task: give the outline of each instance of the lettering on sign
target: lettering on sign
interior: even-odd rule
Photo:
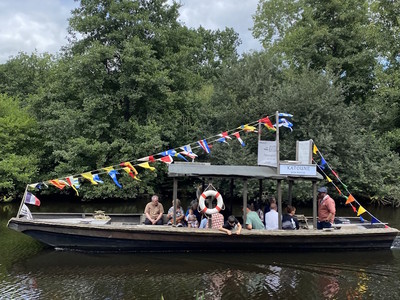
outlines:
[[[293,164],[292,164],[280,164],[280,174],[285,175],[294,175],[311,176],[315,176],[316,174],[316,165]]]

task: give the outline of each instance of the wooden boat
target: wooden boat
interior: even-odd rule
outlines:
[[[317,181],[322,179],[321,175],[284,175],[278,174],[276,168],[264,166],[219,166],[207,164],[189,163],[177,163],[169,165],[169,176],[173,178],[173,198],[177,199],[178,189],[178,178],[183,176],[188,177],[214,178],[220,177],[243,180],[243,208],[247,203],[247,179],[270,180],[276,180],[278,195],[278,211],[282,212],[282,202],[281,181],[311,180],[313,191],[313,202],[314,206],[310,229],[269,231],[265,230],[247,230],[243,229],[240,235],[233,234],[229,236],[215,229],[203,229],[169,226],[143,225],[141,221],[141,214],[111,214],[107,216],[91,216],[79,214],[33,214],[33,219],[18,216],[9,220],[8,227],[28,235],[54,248],[93,251],[211,251],[234,252],[303,251],[359,250],[390,249],[391,246],[399,231],[381,224],[366,226],[362,224],[354,224],[342,225],[331,230],[316,230],[316,199]],[[246,219],[245,212],[242,219]]]

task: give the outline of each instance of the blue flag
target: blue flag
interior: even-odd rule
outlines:
[[[120,173],[119,172],[113,169],[114,170],[109,171],[108,174],[113,180],[116,185],[120,188],[122,188],[122,185],[118,182],[117,177],[116,175]]]

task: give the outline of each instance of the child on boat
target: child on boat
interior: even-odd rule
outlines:
[[[242,227],[239,221],[232,215],[230,216],[229,216],[227,221],[225,222],[223,226],[219,228],[219,230],[228,234],[229,235],[231,235],[233,229],[236,229],[236,234],[239,235],[240,235],[242,228]]]
[[[186,216],[186,220],[189,228],[197,228],[198,226],[198,221],[196,216],[193,212],[193,208],[192,210],[190,207],[188,215]]]

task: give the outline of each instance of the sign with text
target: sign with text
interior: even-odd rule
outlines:
[[[280,164],[280,174],[283,175],[289,175],[310,176],[315,176],[317,173],[316,169],[316,165],[304,164]]]
[[[277,167],[277,160],[276,145],[276,141],[264,141],[260,140],[258,143],[258,165]]]

